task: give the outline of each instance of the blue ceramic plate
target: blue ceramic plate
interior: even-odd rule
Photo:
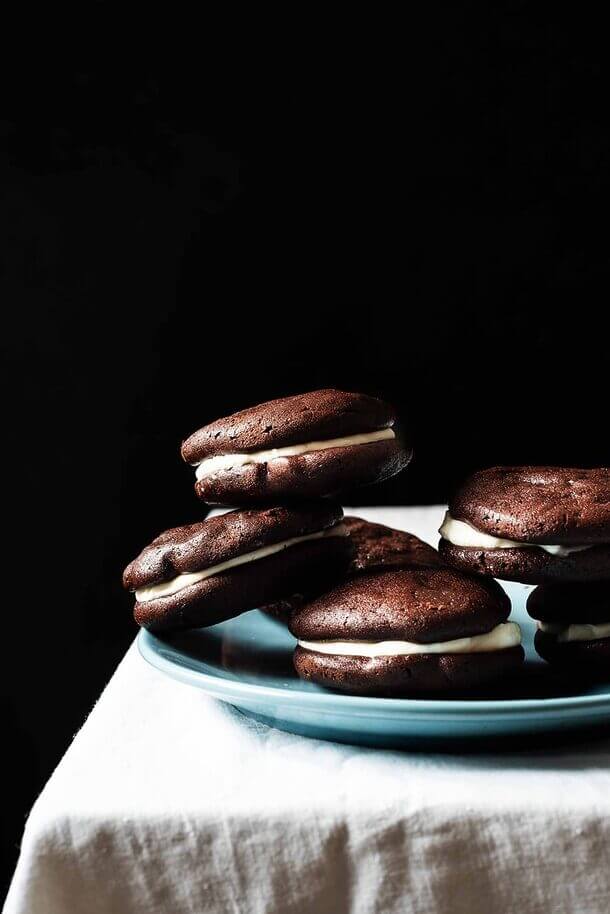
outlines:
[[[538,658],[533,648],[534,624],[525,611],[525,600],[530,588],[521,585],[505,584],[513,603],[513,619],[522,625],[527,658],[521,674],[490,691],[440,700],[375,698],[344,695],[298,680],[292,669],[291,657],[295,642],[284,626],[255,609],[231,621],[207,628],[160,638],[142,630],[138,638],[140,652],[150,664],[173,678],[199,688],[211,696],[230,703],[248,716],[277,728],[311,737],[374,746],[400,746],[433,742],[458,744],[462,741],[533,736],[610,724],[610,681],[594,684],[579,681],[577,677],[563,677]]]

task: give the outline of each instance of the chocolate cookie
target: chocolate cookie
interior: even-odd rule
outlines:
[[[379,570],[411,566],[438,566],[443,564],[436,549],[426,543],[413,534],[392,528],[382,524],[370,522],[355,516],[346,516],[343,523],[348,530],[354,549],[354,556],[347,572],[348,577]]]
[[[527,608],[530,615],[539,622],[535,638],[535,645],[538,652],[547,662],[568,667],[578,667],[586,673],[607,675],[610,671],[610,582],[596,582],[587,584],[542,585],[534,590],[527,601]]]
[[[307,601],[303,594],[295,594],[289,599],[270,604],[261,609],[264,613],[282,623],[287,624],[295,611]]]
[[[124,587],[136,593],[134,616],[138,624],[155,631],[183,629],[211,625],[237,615],[244,611],[289,597],[296,592],[326,589],[342,575],[352,556],[352,547],[342,523],[342,509],[330,502],[312,502],[288,507],[274,507],[261,510],[238,510],[194,524],[169,530],[157,537],[126,569],[123,576]]]
[[[610,579],[610,468],[580,469],[548,467],[494,467],[474,474],[454,496],[441,529],[440,556],[448,563],[467,571],[525,583],[542,583],[555,580],[573,582]]]
[[[248,504],[274,500],[297,499],[333,495],[344,489],[378,482],[397,473],[408,464],[412,451],[397,434],[395,410],[380,400],[360,394],[327,389],[271,401],[244,410],[199,429],[183,443],[181,452],[184,460],[196,467],[196,494],[210,504]]]
[[[523,659],[519,627],[506,621],[510,612],[510,601],[496,581],[467,576],[451,569],[431,566],[387,571],[357,577],[304,606],[293,615],[289,627],[298,642],[294,657],[295,668],[300,676],[328,687],[361,694],[404,695],[426,692],[442,692],[475,687],[502,676],[520,665]]]

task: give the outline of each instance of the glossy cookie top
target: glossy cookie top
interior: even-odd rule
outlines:
[[[396,414],[392,407],[380,400],[363,394],[326,389],[270,401],[242,410],[230,416],[216,420],[193,433],[182,445],[182,457],[188,463],[196,463],[213,456],[235,453],[246,453],[320,440],[338,438],[392,427],[396,421]]]
[[[339,522],[343,515],[341,507],[330,501],[302,503],[291,507],[278,506],[255,510],[237,510],[196,523],[171,529],[161,534],[126,567],[123,577],[124,586],[131,590],[171,579],[177,575],[196,571],[217,565],[230,559],[276,543],[328,529]]]
[[[289,625],[291,632],[300,640],[403,640],[424,643],[451,640],[485,633],[506,620],[510,612],[510,601],[500,586],[492,579],[477,578],[443,567],[414,567],[371,574],[355,578],[306,605],[295,613]]]
[[[580,544],[610,542],[610,468],[587,469],[525,466],[521,467],[493,467],[476,472],[467,480],[450,501],[449,512],[453,519],[469,523],[479,531],[510,540],[547,544]]]

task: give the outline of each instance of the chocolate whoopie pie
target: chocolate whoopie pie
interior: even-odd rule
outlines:
[[[218,420],[198,430],[183,443],[181,451],[183,459],[196,467],[196,494],[210,504],[248,504],[274,500],[297,499],[332,495],[344,489],[378,482],[399,472],[408,464],[413,451],[397,436],[395,411],[380,400],[362,394],[326,389],[266,402]]]
[[[528,598],[527,605],[528,613],[539,623],[535,638],[536,649],[540,656],[551,663],[568,667],[578,667],[589,673],[610,673],[610,582],[594,582],[586,584],[547,584],[537,587]]]
[[[238,615],[244,611],[286,598],[299,591],[309,592],[327,588],[342,575],[352,556],[352,547],[342,523],[343,510],[331,502],[322,501],[258,510],[238,510],[197,523],[168,530],[156,538],[126,569],[123,576],[124,587],[135,592],[134,618],[138,624],[152,630],[175,630],[211,625]]]
[[[349,534],[354,551],[353,557],[345,573],[347,579],[363,574],[385,569],[414,566],[439,566],[443,564],[437,551],[413,534],[392,528],[382,524],[367,521],[355,516],[345,516],[343,523]],[[265,608],[266,613],[283,622],[288,622],[292,614],[307,601],[303,594],[298,594],[289,600]]]
[[[448,563],[463,570],[526,583],[543,583],[547,581],[586,581],[610,579],[610,468],[584,469],[548,467],[495,467],[478,472],[469,478],[453,498],[441,530],[440,555]]]
[[[385,571],[357,577],[304,606],[293,615],[289,628],[298,641],[293,662],[299,676],[327,687],[360,694],[398,695],[471,689],[503,676],[518,667],[524,659],[519,626],[506,622],[510,612],[510,601],[497,582],[465,575],[452,569],[432,566]]]

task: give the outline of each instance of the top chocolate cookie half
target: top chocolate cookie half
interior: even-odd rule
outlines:
[[[196,491],[199,497],[212,504],[245,504],[280,499],[299,499],[335,494],[344,489],[377,482],[397,473],[408,464],[412,451],[397,434],[395,413],[390,406],[377,399],[360,394],[327,389],[271,401],[244,410],[199,429],[182,444],[182,459],[196,467]]]
[[[442,642],[487,633],[505,621],[510,614],[510,601],[496,581],[466,575],[447,567],[413,567],[374,573],[355,578],[312,601],[296,612],[289,626],[295,637],[311,641],[332,640],[401,640],[418,643]]]
[[[609,626],[610,637],[610,581],[595,581],[587,583],[578,583],[546,584],[535,588],[529,596],[527,602],[527,609],[530,616],[543,623],[574,624],[604,624]]]
[[[413,534],[377,523],[370,522],[355,516],[346,516],[343,522],[349,533],[354,549],[354,556],[347,572],[349,577],[384,569],[417,566],[439,566],[443,564],[437,550],[423,541]]]
[[[610,541],[610,468],[584,469],[527,466],[523,467],[495,467],[479,471],[469,478],[449,503],[449,514],[454,520],[463,522],[488,535],[513,541],[539,544],[560,545],[596,544]]]

